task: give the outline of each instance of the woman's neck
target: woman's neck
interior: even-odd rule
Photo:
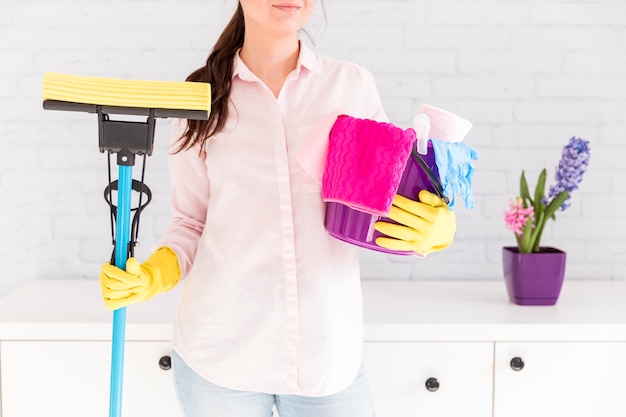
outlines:
[[[299,55],[299,42],[296,34],[289,37],[273,37],[256,33],[246,30],[244,41],[240,54],[240,58],[253,73],[267,85],[276,97],[277,97],[287,76],[296,68]]]

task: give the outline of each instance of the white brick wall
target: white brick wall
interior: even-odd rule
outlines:
[[[458,236],[450,249],[421,260],[362,252],[364,279],[501,279],[500,250],[515,241],[501,221],[509,199],[517,194],[520,171],[524,168],[533,184],[538,172],[546,166],[551,179],[563,145],[573,135],[591,140],[592,156],[589,171],[580,189],[573,196],[573,206],[546,229],[544,243],[565,249],[569,256],[567,273],[568,279],[626,279],[626,217],[621,212],[626,203],[626,171],[623,163],[626,144],[626,0],[591,0],[326,0],[328,19],[326,31],[320,14],[315,16],[311,30],[320,53],[357,62],[374,71],[388,115],[394,123],[407,128],[419,105],[428,103],[447,108],[473,121],[475,126],[466,141],[480,151],[475,180],[476,210],[458,209]],[[97,278],[99,266],[111,254],[107,209],[101,195],[106,182],[106,158],[97,151],[96,116],[41,110],[41,82],[44,71],[125,78],[178,80],[201,64],[233,9],[235,0],[88,1],[0,0],[0,234],[1,294],[32,278],[67,277]],[[155,198],[142,220],[140,257],[146,255],[167,224],[169,213],[165,145],[169,139],[167,122],[158,122],[155,154],[149,159],[148,180]]]

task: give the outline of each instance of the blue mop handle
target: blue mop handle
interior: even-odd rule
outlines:
[[[128,251],[128,245],[130,240],[132,183],[132,166],[118,166],[118,199],[116,221],[115,265],[125,271]],[[110,400],[109,417],[121,417],[122,401],[125,331],[126,323],[126,308],[122,307],[113,312],[113,324],[110,393]]]

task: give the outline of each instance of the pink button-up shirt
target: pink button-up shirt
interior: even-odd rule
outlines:
[[[362,305],[357,248],[331,237],[324,229],[325,206],[321,196],[321,185],[302,168],[296,156],[305,139],[327,141],[328,131],[315,135],[317,123],[329,115],[343,114],[382,121],[386,120],[373,76],[358,65],[318,56],[302,43],[297,67],[287,78],[278,97],[246,67],[239,57],[235,58],[229,115],[225,129],[210,139],[201,153],[197,148],[170,156],[173,221],[159,244],[169,246],[177,254],[184,278],[184,290],[174,328],[173,347],[193,370],[211,382],[231,389],[311,396],[329,395],[348,387],[355,377],[361,362],[362,344]]]

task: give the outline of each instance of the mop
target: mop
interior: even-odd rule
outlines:
[[[181,118],[197,120],[207,120],[210,112],[210,85],[206,83],[190,82],[143,81],[87,77],[56,73],[45,73],[43,83],[43,108],[47,110],[76,111],[98,114],[99,140],[100,153],[108,152],[109,184],[105,189],[105,198],[111,209],[113,243],[114,247],[112,261],[119,268],[126,269],[126,261],[133,253],[138,227],[139,214],[151,199],[151,192],[143,182],[145,170],[145,158],[153,153],[155,118]],[[109,417],[120,417],[122,409],[122,395],[126,317],[126,307],[113,311],[113,320]],[[132,171],[136,155],[143,156],[141,181],[133,180]],[[110,114],[148,117],[145,121],[123,121],[110,119]],[[117,154],[118,180],[111,181],[111,158],[113,154]],[[139,202],[136,208],[131,208],[132,191],[139,192]],[[117,191],[117,206],[112,203],[112,191]],[[148,201],[142,203],[144,194]],[[131,220],[132,211],[136,212]]]

